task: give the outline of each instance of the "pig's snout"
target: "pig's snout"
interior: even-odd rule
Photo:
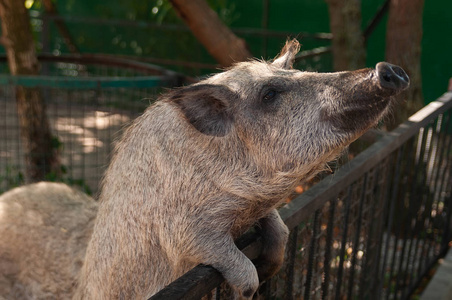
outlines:
[[[410,81],[408,76],[406,73],[401,67],[384,62],[381,62],[376,65],[376,69],[378,77],[380,84],[383,88],[391,89],[399,91],[404,90],[409,86]]]

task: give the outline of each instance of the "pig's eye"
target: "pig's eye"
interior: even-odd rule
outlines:
[[[276,90],[271,89],[267,91],[266,92],[263,97],[262,100],[264,103],[270,103],[274,101],[278,93]]]

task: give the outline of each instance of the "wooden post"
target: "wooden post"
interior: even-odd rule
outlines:
[[[363,34],[361,28],[362,19],[361,16],[361,0],[325,0],[328,4],[330,21],[330,29],[333,35],[332,46],[334,70],[336,71],[353,70],[365,67],[366,52]]]
[[[235,62],[244,61],[252,56],[248,49],[245,41],[239,38],[225,25],[222,22],[216,13],[208,5],[204,0],[169,0],[181,18],[187,25],[195,36],[204,46],[211,55],[224,67],[230,66]]]
[[[395,128],[424,106],[424,102],[422,93],[421,64],[422,19],[423,13],[424,0],[400,0],[394,1],[390,1],[389,13],[386,36],[386,61],[401,66],[410,77],[410,88],[397,97],[398,101],[397,108],[393,113],[394,117],[390,119],[385,123],[390,131]]]
[[[33,182],[46,179],[46,175],[57,169],[59,164],[55,147],[52,146],[52,137],[48,120],[46,114],[45,105],[40,92],[38,88],[28,88],[17,86],[16,91],[17,112],[19,120],[21,136],[25,150],[25,158],[26,172],[25,177],[27,182]],[[0,13],[3,44],[6,50],[9,68],[12,75],[38,75],[39,65],[36,54],[35,46],[30,24],[28,12],[24,5],[24,1],[10,0],[0,0]]]

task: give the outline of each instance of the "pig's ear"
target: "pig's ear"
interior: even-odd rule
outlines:
[[[299,42],[295,39],[291,40],[288,40],[283,48],[280,53],[272,63],[273,66],[285,69],[291,69],[296,55],[299,51],[300,50],[300,46]]]
[[[174,91],[169,95],[169,99],[178,106],[188,120],[197,130],[206,135],[219,136],[225,136],[230,130],[232,126],[233,118],[228,104],[236,95],[225,87],[214,85],[202,84],[187,87]]]

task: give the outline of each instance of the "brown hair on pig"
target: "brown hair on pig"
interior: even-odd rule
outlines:
[[[86,247],[91,235],[98,204],[91,198],[80,192],[61,183],[54,183],[42,182],[13,189],[0,196],[0,298],[11,299],[69,299],[73,296],[76,284],[76,280],[83,263]]]
[[[334,73],[315,73],[292,70],[292,64],[299,47],[298,41],[288,41],[277,60],[272,63],[257,61],[239,63],[232,68],[193,85],[170,92],[153,105],[128,128],[118,146],[104,179],[98,215],[81,274],[76,299],[132,299],[149,297],[191,268],[200,263],[211,265],[220,271],[240,297],[250,298],[257,289],[260,280],[274,274],[282,263],[288,231],[275,210],[281,202],[302,179],[309,179],[339,154],[341,150],[370,127],[374,126],[385,112],[392,96],[408,86],[408,78],[400,68],[382,62],[374,69]],[[264,241],[263,251],[258,269],[234,246],[234,239],[258,222]]]

